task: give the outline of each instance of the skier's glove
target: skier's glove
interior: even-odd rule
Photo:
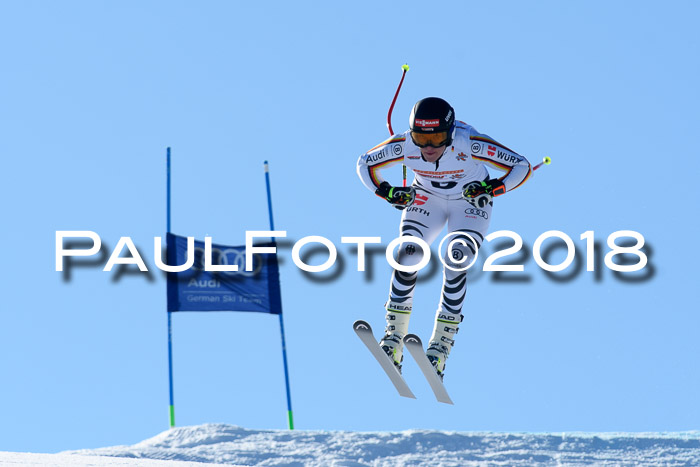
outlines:
[[[415,189],[412,187],[392,187],[388,182],[384,181],[380,185],[375,192],[376,195],[386,200],[396,208],[402,210],[411,205],[415,199]]]
[[[462,194],[463,198],[475,207],[482,208],[489,204],[494,196],[500,196],[506,192],[505,185],[498,179],[491,179],[487,181],[475,181],[471,182],[464,187]]]

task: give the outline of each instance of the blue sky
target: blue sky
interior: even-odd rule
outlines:
[[[121,236],[130,236],[153,267],[152,241],[165,233],[165,149],[173,150],[173,232],[226,244],[243,244],[246,230],[268,229],[262,161],[270,161],[276,228],[288,231],[289,241],[281,244],[281,276],[294,411],[297,429],[368,430],[436,429],[490,431],[671,431],[697,429],[700,417],[696,294],[698,163],[698,8],[693,2],[610,4],[606,2],[447,2],[438,9],[418,2],[289,3],[180,2],[4,2],[0,7],[0,114],[3,181],[0,185],[5,259],[0,347],[0,450],[48,452],[137,442],[167,428],[167,367],[165,281],[162,273],[116,275],[96,265],[75,268],[69,281],[54,269],[56,230],[93,230],[112,249]],[[562,230],[574,240],[584,260],[580,234],[592,229],[601,243],[617,230],[638,230],[652,249],[649,278],[632,284],[603,267],[598,275],[581,270],[565,282],[549,278],[528,256],[521,282],[497,282],[487,273],[472,273],[462,329],[447,368],[446,384],[456,406],[438,405],[414,363],[407,361],[404,374],[419,400],[401,400],[351,330],[352,321],[361,317],[381,329],[390,269],[380,255],[370,276],[354,271],[351,248],[340,244],[340,236],[381,236],[386,244],[398,234],[399,213],[365,189],[355,174],[356,157],[388,136],[384,119],[405,62],[411,66],[394,111],[394,131],[404,131],[414,101],[432,94],[447,99],[462,119],[536,162],[547,154],[555,161],[522,187],[497,201],[490,230],[515,230],[529,248],[545,230]],[[278,322],[261,314],[215,313],[174,315],[176,416],[178,425],[224,422],[251,428],[286,428],[286,419]],[[291,263],[291,243],[307,235],[321,235],[336,243],[347,267],[308,278]],[[411,330],[428,339],[441,280],[438,273],[418,283]],[[400,184],[398,170],[388,176]]]

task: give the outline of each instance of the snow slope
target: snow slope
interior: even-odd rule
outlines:
[[[0,464],[4,467],[8,466],[37,467],[91,467],[98,466],[121,467],[205,467],[213,465],[194,462],[168,461],[161,460],[139,459],[112,457],[106,457],[86,455],[60,454],[48,454],[5,452],[0,451]]]
[[[596,433],[537,434],[450,432],[415,430],[396,432],[348,432],[265,430],[252,430],[224,424],[208,424],[197,426],[176,428],[134,445],[75,451],[59,455],[115,456],[128,458],[220,463],[239,465],[288,466],[416,466],[420,465],[443,466],[488,465],[528,466],[535,465],[646,465],[683,466],[700,465],[700,432],[668,433]]]

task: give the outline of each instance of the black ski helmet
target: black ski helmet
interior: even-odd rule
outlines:
[[[447,141],[446,145],[451,145],[455,123],[455,116],[454,109],[445,100],[435,97],[428,97],[418,101],[414,106],[410,115],[409,123],[411,132],[422,133],[430,133],[447,132]]]

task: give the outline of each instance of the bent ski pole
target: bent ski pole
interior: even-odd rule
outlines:
[[[387,119],[387,127],[391,136],[393,136],[393,131],[391,123],[391,118],[394,106],[403,83],[406,73],[409,69],[408,64],[402,65],[403,74],[391,104],[388,112]],[[406,187],[407,171],[406,166],[403,164],[403,186]]]

